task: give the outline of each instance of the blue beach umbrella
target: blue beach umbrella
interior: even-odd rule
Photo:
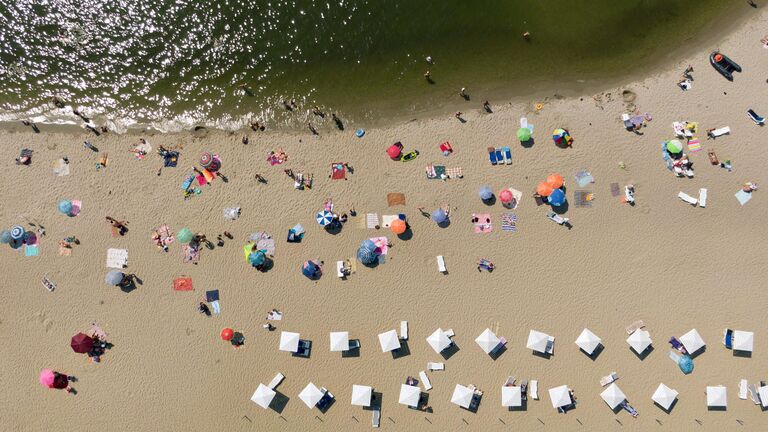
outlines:
[[[563,189],[554,189],[553,191],[548,198],[547,197],[549,203],[553,206],[560,206],[565,203],[565,193],[561,190]]]
[[[4,230],[0,231],[0,243],[3,244],[7,244],[11,242],[13,240],[11,236],[11,231],[9,230]]]
[[[321,270],[318,264],[314,260],[304,262],[302,269],[302,274],[308,278],[313,279],[318,278],[321,274]]]
[[[362,264],[367,265],[373,264],[378,258],[377,254],[373,251],[369,250],[362,246],[357,250],[357,258]]]
[[[446,213],[442,208],[439,208],[434,211],[433,211],[431,216],[433,221],[434,221],[439,224],[444,222],[448,219],[448,215]]]
[[[377,248],[376,244],[371,240],[369,239],[365,239],[361,244],[360,248],[371,252],[375,252]]]
[[[105,282],[109,285],[113,285],[114,286],[118,285],[123,281],[124,277],[124,273],[121,272],[117,270],[110,270],[112,271],[108,272],[105,278]]]
[[[493,196],[493,192],[491,188],[488,186],[482,186],[479,190],[478,194],[481,199],[481,200],[486,201],[490,200]]]
[[[689,374],[693,371],[694,367],[693,361],[692,360],[690,356],[684,355],[680,357],[678,361],[678,365],[681,370],[684,374]]]
[[[256,250],[258,251],[254,251],[249,254],[249,262],[253,267],[263,265],[266,261],[266,256],[263,250]]]
[[[65,215],[67,215],[71,214],[73,206],[71,201],[69,200],[60,200],[58,204],[58,208],[59,212]]]
[[[333,218],[333,214],[326,210],[325,210],[318,212],[316,215],[316,220],[320,226],[326,226],[332,222]]]
[[[10,234],[12,240],[20,240],[23,238],[25,231],[23,227],[18,225],[13,227],[12,228]]]

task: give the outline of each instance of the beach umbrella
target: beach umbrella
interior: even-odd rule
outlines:
[[[400,349],[401,345],[397,333],[394,329],[380,334],[378,336],[382,352],[387,352],[396,350]]]
[[[69,200],[60,200],[58,204],[58,208],[59,212],[65,215],[67,215],[71,214],[73,207],[73,203]]]
[[[49,388],[54,388],[55,375],[54,371],[50,369],[43,369],[39,376],[39,381],[42,386]]]
[[[752,332],[735,330],[733,336],[733,351],[751,352],[753,351],[754,339],[754,333]]]
[[[641,329],[637,329],[627,338],[627,342],[634,350],[638,354],[642,354],[652,343],[648,332]]]
[[[349,332],[330,332],[330,351],[349,351]]]
[[[480,347],[486,354],[490,354],[491,351],[498,346],[501,340],[488,328],[480,334],[475,340]]]
[[[549,341],[550,336],[544,333],[534,330],[530,330],[528,339],[526,345],[527,348],[537,352],[543,353],[547,353],[547,348]]]
[[[483,186],[479,189],[478,194],[481,200],[485,201],[489,200],[493,197],[493,193],[491,188],[489,187],[491,186]]]
[[[358,406],[368,407],[371,405],[372,395],[372,387],[368,386],[353,384],[351,404]]]
[[[377,248],[377,247],[374,241],[370,239],[365,239],[361,244],[361,248],[363,248],[371,252],[375,252]]]
[[[567,385],[563,385],[561,386],[549,389],[549,394],[553,408],[558,408],[567,406],[573,403]]]
[[[441,328],[439,328],[429,336],[426,340],[436,353],[440,354],[444,350],[450,346],[452,342]]]
[[[253,266],[259,266],[265,263],[266,261],[266,256],[263,250],[258,250],[256,251],[252,251],[249,255],[249,263]]]
[[[530,140],[532,135],[531,131],[530,129],[526,127],[527,128],[522,128],[518,129],[517,134],[517,138],[522,142],[526,142]]]
[[[453,394],[451,398],[451,402],[461,407],[465,408],[469,408],[470,405],[474,396],[473,390],[460,384],[456,384]]]
[[[522,407],[522,396],[521,387],[517,386],[502,386],[501,398],[501,402],[502,406],[507,407]]]
[[[565,195],[562,189],[554,189],[548,197],[548,203],[554,206],[560,206],[564,204],[566,200]]]
[[[693,354],[705,347],[705,343],[696,329],[692,329],[687,333],[680,337],[680,341],[683,345],[689,354]]]
[[[357,252],[357,258],[362,264],[367,265],[372,264],[377,261],[378,257],[376,253],[365,248],[361,246]]]
[[[260,383],[258,387],[252,396],[250,400],[266,410],[276,395],[276,392],[272,389]]]
[[[324,227],[330,224],[333,220],[333,215],[330,211],[325,210],[318,212],[316,215],[316,221],[317,221],[319,225]]]
[[[225,341],[229,341],[233,339],[234,335],[234,332],[232,328],[223,328],[220,334],[221,339]]]
[[[579,336],[575,342],[581,349],[589,355],[592,355],[597,347],[601,344],[601,339],[587,328],[585,328]]]
[[[567,131],[563,130],[565,129],[558,128],[553,131],[553,139],[556,143],[560,143],[565,136],[567,135]]]
[[[193,236],[193,235],[192,231],[188,228],[185,227],[181,229],[176,233],[176,240],[177,240],[182,243],[188,243],[192,240]]]
[[[764,408],[768,407],[768,386],[763,386],[758,389],[758,393],[761,403],[762,407]]]
[[[547,197],[552,193],[554,189],[553,190],[552,186],[545,182],[541,182],[537,187],[536,192],[539,196]]]
[[[5,244],[11,243],[12,239],[10,230],[3,230],[1,231],[0,232],[0,243]]]
[[[550,185],[553,189],[558,189],[562,187],[564,183],[564,180],[561,174],[553,173],[548,176],[546,180],[546,183]]]
[[[105,278],[105,282],[109,285],[117,286],[118,285],[123,281],[125,275],[121,272],[118,270],[112,270],[107,273],[107,274]]]
[[[72,337],[70,345],[74,352],[79,353],[88,353],[93,348],[94,342],[92,338],[87,335],[83,333],[79,333]]]
[[[725,386],[706,386],[707,403],[708,407],[727,407],[727,392]]]
[[[504,204],[509,204],[514,198],[513,194],[509,189],[505,189],[501,191],[500,190],[499,197],[500,201]]]
[[[439,224],[443,223],[444,222],[448,219],[448,215],[446,213],[442,208],[439,208],[433,211],[431,216],[433,221]]]
[[[37,237],[35,233],[31,231],[26,231],[23,236],[23,242],[27,244],[35,244],[37,239]]]
[[[616,384],[612,383],[600,394],[601,398],[606,402],[611,409],[615,409],[617,407],[626,400],[626,396]]]
[[[694,368],[694,364],[691,357],[687,355],[683,355],[678,358],[678,365],[680,369],[684,374],[691,374]]]
[[[308,278],[315,279],[319,277],[322,273],[321,269],[318,263],[313,260],[309,260],[304,263],[302,267],[302,274]]]
[[[682,144],[679,140],[675,139],[666,142],[666,150],[670,153],[676,154],[681,153],[683,149],[683,145]]]
[[[669,410],[672,405],[677,397],[679,393],[675,390],[670,388],[664,384],[662,382],[656,390],[652,396],[652,400],[664,409]]]
[[[419,387],[409,385],[405,384],[401,384],[401,390],[399,396],[399,403],[405,405],[413,407],[417,407],[421,396],[421,391]]]
[[[324,394],[320,389],[311,382],[299,393],[299,398],[311,409],[315,407],[319,401],[323,398]]]
[[[212,164],[213,160],[212,154],[208,152],[204,152],[201,154],[200,161],[200,165],[205,168],[207,168]]]
[[[396,144],[391,145],[386,151],[388,155],[390,158],[395,160],[399,159],[402,153],[402,147]]]
[[[12,240],[20,240],[23,238],[25,231],[23,227],[19,225],[18,225],[11,228],[10,235]]]
[[[406,222],[400,219],[393,220],[390,226],[391,231],[397,235],[403,234],[406,231],[407,227]]]
[[[279,350],[283,351],[292,352],[297,352],[299,343],[300,334],[291,332],[282,331],[281,334],[280,341]]]

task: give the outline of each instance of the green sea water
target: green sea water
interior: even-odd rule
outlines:
[[[463,86],[478,105],[485,99],[492,101],[567,82],[617,76],[657,66],[659,56],[722,28],[723,19],[741,19],[746,4],[724,0],[352,0],[322,1],[302,0],[0,0],[0,120],[23,118],[55,122],[80,121],[69,109],[54,108],[49,102],[54,95],[98,121],[119,130],[138,125],[150,125],[168,131],[203,125],[225,128],[240,127],[257,118],[272,126],[299,127],[314,117],[308,111],[316,105],[354,123],[373,122],[387,117],[416,114],[446,105]],[[283,106],[283,101],[295,99],[298,107],[290,113]],[[433,83],[422,76],[429,69]],[[434,64],[424,61],[430,55]],[[531,32],[527,40],[520,35]]]

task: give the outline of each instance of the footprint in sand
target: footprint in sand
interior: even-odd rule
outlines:
[[[46,313],[42,311],[37,311],[37,312],[33,314],[33,319],[40,323],[42,326],[45,332],[48,332],[52,326],[53,325],[53,321],[47,317]]]
[[[186,328],[186,335],[188,336],[192,336],[190,335],[194,334],[194,330],[190,329],[191,328]]]

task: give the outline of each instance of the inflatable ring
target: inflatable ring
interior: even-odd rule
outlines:
[[[541,103],[536,103],[534,107],[538,111],[542,109],[543,109],[543,104]]]

